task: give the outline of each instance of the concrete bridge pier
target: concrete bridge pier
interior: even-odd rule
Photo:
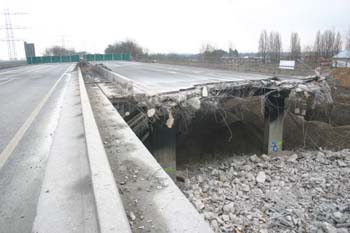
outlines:
[[[176,180],[176,128],[175,124],[169,127],[164,123],[168,120],[168,115],[164,115],[156,122],[152,125],[151,142],[151,149],[153,155],[157,161],[173,180]]]
[[[285,102],[286,98],[288,98],[290,91],[285,90],[283,91],[278,91],[270,93],[265,96],[264,105],[264,137],[263,152],[267,154],[276,153],[283,149],[283,128],[285,112]]]

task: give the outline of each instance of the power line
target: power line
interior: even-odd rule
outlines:
[[[65,48],[66,46],[66,42],[67,42],[71,41],[66,39],[66,38],[72,36],[70,35],[58,35],[59,38],[60,36],[60,41],[59,41],[61,45],[62,48]]]
[[[28,27],[14,26],[12,26],[12,29],[30,29]],[[0,29],[6,29],[6,30],[11,28],[7,27],[0,27]]]
[[[9,41],[13,41],[20,42],[25,40],[22,39],[15,39],[11,40],[7,39],[0,39],[0,41],[5,42]]]
[[[16,41],[23,41],[21,40],[15,39],[14,35],[13,30],[23,29],[27,29],[27,28],[19,26],[13,26],[12,23],[11,19],[11,15],[25,15],[29,13],[19,12],[10,12],[9,9],[5,8],[3,12],[1,13],[0,14],[4,15],[5,19],[5,25],[2,27],[0,27],[0,31],[1,29],[6,31],[6,39],[4,40],[0,40],[0,41],[4,41],[7,42],[8,46],[8,54],[9,60],[17,60]]]

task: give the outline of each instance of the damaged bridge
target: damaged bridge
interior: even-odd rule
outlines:
[[[227,138],[228,143],[234,144],[235,142],[232,138],[232,128],[228,125],[235,120],[229,119],[229,113],[236,112],[235,116],[236,120],[248,119],[252,124],[256,124],[256,120],[237,110],[237,104],[229,104],[234,100],[238,101],[253,97],[260,97],[261,104],[259,111],[262,116],[262,140],[258,146],[263,153],[275,153],[283,149],[283,123],[287,104],[292,106],[295,114],[304,117],[307,113],[306,108],[315,106],[319,104],[332,102],[330,89],[324,78],[317,75],[306,77],[281,77],[257,74],[237,73],[199,68],[157,64],[149,64],[133,62],[106,62],[102,64],[83,63],[82,68],[87,83],[95,83],[113,104],[120,114],[139,138],[146,146],[168,174],[174,178],[176,173],[177,143],[180,134],[187,130],[197,116],[204,116],[208,114],[214,114],[216,120],[226,127],[229,134]]]
[[[244,153],[254,150],[272,154],[289,147],[289,141],[283,135],[296,138],[288,126],[291,113],[300,120],[312,119],[311,112],[315,115],[322,104],[332,103],[331,90],[324,78],[318,75],[310,77],[277,77],[265,75],[229,72],[196,68],[132,62],[119,62],[90,63],[82,61],[78,63],[25,65],[20,67],[4,69],[0,71],[0,106],[5,110],[1,116],[0,144],[0,232],[48,232],[117,232],[128,233],[135,232],[176,233],[189,232],[212,233],[210,226],[203,216],[203,211],[206,207],[201,200],[188,199],[180,189],[179,181],[188,182],[188,171],[197,170],[196,161],[206,163],[208,154],[218,156],[220,163],[224,161],[223,156]],[[335,133],[331,135],[332,139],[347,138],[348,133]],[[344,161],[339,166],[346,166]]]

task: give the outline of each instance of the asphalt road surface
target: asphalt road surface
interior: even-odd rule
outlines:
[[[70,109],[65,120],[60,119],[61,110],[66,104],[65,93],[69,85],[71,92],[70,103],[75,97],[79,102],[79,88],[71,84],[71,76],[69,72],[72,64],[41,64],[43,65],[22,66],[17,68],[5,69],[0,70],[0,191],[0,233],[7,233],[12,232],[17,233],[31,232],[37,209],[40,194],[47,191],[41,190],[45,175],[47,186],[51,183],[50,177],[55,177],[53,173],[57,168],[50,169],[50,173],[46,172],[48,156],[52,148],[60,148],[59,144],[53,147],[53,142],[60,142],[54,138],[55,132],[64,122],[74,118],[68,115],[81,117],[79,110],[80,102],[72,103],[65,109]],[[84,135],[80,117],[75,119],[80,125],[76,123],[69,126],[70,130],[67,136],[65,129],[61,129],[60,139],[68,138],[75,134]],[[85,145],[80,143],[80,153],[84,155]],[[47,206],[46,199],[41,198],[41,206]],[[84,137],[80,136],[76,142],[80,141],[84,144]],[[50,194],[60,197],[51,190]],[[51,162],[50,166],[54,168],[55,162]],[[71,168],[66,163],[64,169]],[[74,165],[79,167],[80,162]],[[80,128],[75,129],[75,125]],[[81,179],[77,177],[72,179]]]
[[[189,88],[196,84],[201,84],[205,83],[229,81],[259,80],[271,78],[271,76],[267,75],[243,73],[236,72],[202,68],[182,66],[162,64],[152,63],[126,62],[116,61],[111,62],[105,61],[104,64],[116,73],[130,79],[147,90],[156,93],[175,91],[182,89]]]
[[[0,70],[0,107],[1,111],[0,120],[0,151],[3,151],[4,148],[14,136],[16,132],[29,116],[55,83],[70,65],[68,64],[64,64],[60,65],[49,65],[27,66]]]

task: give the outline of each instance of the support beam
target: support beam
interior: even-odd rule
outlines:
[[[122,98],[117,98],[113,99],[109,99],[116,108],[120,115],[124,118],[128,116],[128,115],[136,110],[136,105],[133,101],[132,103],[131,100]]]
[[[269,94],[265,97],[264,106],[264,139],[263,152],[269,154],[278,152],[282,150],[283,146],[283,128],[285,112],[285,99],[288,98],[290,91],[283,91],[281,92],[274,92]]]
[[[165,118],[159,120],[159,122],[155,122],[152,127],[151,146],[153,155],[158,162],[173,180],[176,180],[176,128],[173,124],[172,128],[168,128],[166,124],[165,124],[167,117],[163,117]]]

